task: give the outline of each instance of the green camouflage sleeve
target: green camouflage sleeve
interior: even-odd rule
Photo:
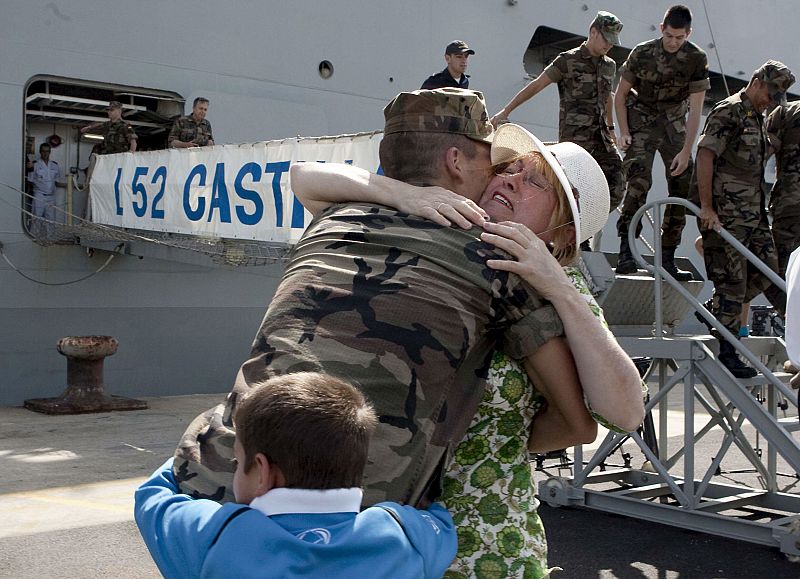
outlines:
[[[782,141],[782,135],[784,120],[785,107],[781,106],[777,106],[767,118],[766,125],[768,136],[770,144],[775,152],[780,152]]]
[[[208,129],[208,133],[207,136],[208,140],[214,140],[213,135],[212,129],[211,125],[209,121],[206,121]]]
[[[642,49],[639,47],[635,47],[628,56],[628,57],[620,69],[620,77],[623,78],[635,87],[638,83],[638,75],[641,70],[641,63]]]
[[[168,147],[172,142],[174,140],[179,139],[180,134],[182,129],[182,124],[183,118],[181,117],[174,122],[170,131],[167,141]]]
[[[611,77],[612,79],[612,84],[613,82],[613,78],[616,74],[617,68],[616,63],[614,60],[610,59],[606,59],[606,64],[604,65],[608,68],[606,70]]]
[[[708,63],[706,54],[703,52],[699,52],[697,56],[697,65],[694,72],[690,78],[689,87],[689,93],[695,93],[705,91],[710,89],[710,82],[708,70]]]
[[[557,83],[562,80],[567,72],[567,68],[566,59],[562,53],[557,56],[550,65],[545,68],[544,73],[552,82]]]
[[[534,310],[510,327],[503,335],[499,347],[505,353],[515,359],[523,359],[530,355],[552,338],[563,335],[563,326],[561,320],[553,306],[548,304]]]
[[[735,133],[738,126],[737,118],[729,106],[723,106],[712,111],[708,117],[702,134],[698,143],[698,148],[702,147],[712,150],[718,157],[727,148],[730,141],[730,137]]]

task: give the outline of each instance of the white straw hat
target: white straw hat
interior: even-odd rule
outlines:
[[[567,194],[567,198],[572,212],[578,244],[588,239],[600,230],[606,223],[610,209],[610,194],[606,178],[597,162],[585,149],[572,142],[564,142],[546,146],[534,135],[521,126],[511,123],[504,123],[495,132],[491,150],[491,163],[496,164],[510,161],[536,151],[540,152],[554,171]]]

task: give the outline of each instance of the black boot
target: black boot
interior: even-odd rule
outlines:
[[[688,271],[678,269],[674,261],[675,247],[670,248],[662,247],[662,268],[669,273],[678,281],[690,281],[694,279],[692,273]]]
[[[631,252],[627,235],[620,238],[620,248],[617,265],[614,271],[618,274],[632,274],[636,273],[638,269]]]
[[[739,378],[750,378],[754,377],[759,373],[754,369],[741,360],[732,344],[724,340],[720,340],[720,352],[718,358],[721,363],[729,370],[734,377]]]
[[[696,310],[694,314],[698,321],[699,321],[707,327],[709,332],[714,332],[714,327],[698,312]],[[706,309],[710,312],[712,307],[712,299],[710,299],[703,304]]]

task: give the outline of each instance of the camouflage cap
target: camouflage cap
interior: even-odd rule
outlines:
[[[421,90],[399,93],[384,109],[385,125],[384,134],[404,132],[428,132],[461,134],[471,139],[488,143],[492,142],[493,130],[486,109],[484,97],[481,92],[450,87],[431,90]]]
[[[475,51],[469,48],[467,44],[463,41],[459,40],[455,40],[450,43],[446,46],[445,54],[467,54],[471,55],[475,54]]]
[[[108,109],[122,109],[122,103],[118,101],[114,100],[113,100],[109,102]]]
[[[770,98],[775,102],[780,105],[786,104],[786,93],[795,81],[795,77],[788,67],[779,61],[769,60],[754,72],[754,76],[769,86],[769,90]]]
[[[596,16],[590,27],[594,27],[598,29],[604,38],[609,42],[615,45],[619,45],[619,35],[623,27],[622,22],[612,13],[605,11],[599,11]]]

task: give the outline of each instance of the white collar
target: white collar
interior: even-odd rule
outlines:
[[[357,487],[320,490],[286,488],[282,487],[273,489],[252,500],[249,506],[268,516],[283,514],[301,514],[305,513],[316,514],[347,512],[359,513],[363,494],[362,489]]]

